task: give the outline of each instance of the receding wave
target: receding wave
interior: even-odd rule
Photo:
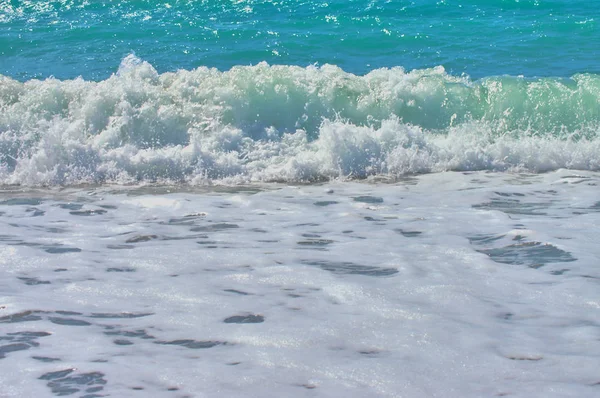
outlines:
[[[541,172],[562,168],[600,170],[600,75],[580,74],[568,79],[543,78],[533,79],[505,76],[476,80],[448,75],[442,67],[407,72],[401,68],[378,69],[359,77],[334,66],[239,66],[224,72],[206,67],[160,74],[148,63],[129,55],[114,75],[103,81],[46,79],[21,82],[0,75],[0,184],[59,185],[90,183],[183,182],[197,184],[206,182],[243,183],[258,181],[311,181],[335,178],[361,178],[379,174],[392,176],[452,170],[518,170]]]

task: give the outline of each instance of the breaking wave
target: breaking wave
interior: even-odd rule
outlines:
[[[406,174],[461,170],[514,170],[541,172],[562,168],[600,170],[600,75],[580,74],[568,79],[548,78],[530,79],[506,76],[472,80],[447,74],[442,67],[409,71],[400,68],[376,69],[364,76],[352,75],[333,65],[303,67],[280,65],[237,66],[225,72],[205,67],[160,74],[149,64],[132,55],[124,58],[117,73],[103,81],[46,79],[21,82],[0,75],[0,183],[24,185],[64,185],[88,183],[121,183],[153,182],[202,184],[207,182],[244,183],[259,181],[313,181],[335,178],[362,178],[374,175],[400,176]]]

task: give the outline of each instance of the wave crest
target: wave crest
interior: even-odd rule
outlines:
[[[51,79],[20,82],[0,76],[0,182],[6,184],[41,185],[149,181],[197,183],[215,179],[225,183],[260,181],[306,181],[343,177],[360,178],[377,174],[398,175],[449,170],[518,169],[539,172],[562,168],[599,170],[600,78],[595,75],[575,75],[571,79],[492,77],[476,81],[447,74],[442,67],[407,72],[403,68],[377,69],[364,76],[350,74],[333,65],[302,67],[281,65],[237,66],[226,72],[205,68],[160,74],[148,63],[129,55],[114,75],[102,82]]]

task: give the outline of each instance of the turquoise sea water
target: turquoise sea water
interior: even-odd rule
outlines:
[[[0,1],[0,172],[3,183],[45,184],[145,180],[191,181],[204,178],[243,181],[318,180],[342,176],[363,177],[376,174],[398,175],[449,170],[496,170],[519,169],[536,172],[567,168],[597,170],[600,120],[599,11],[594,2],[557,0],[415,1],[222,1],[5,1]]]
[[[600,38],[598,27],[600,14],[594,1],[546,0],[488,0],[438,1],[432,0],[398,1],[357,0],[349,1],[264,0],[156,1],[152,0],[98,1],[67,0],[55,1],[32,1],[2,0],[0,4],[0,73],[23,80],[38,77],[104,79],[114,72],[121,59],[132,53],[154,65],[159,72],[208,66],[226,70],[236,65],[248,65],[262,62],[290,65],[334,64],[351,73],[363,74],[376,68],[402,66],[407,69],[424,68],[442,65],[453,75],[467,74],[476,78],[493,75],[554,76],[567,77],[580,72],[599,73]]]

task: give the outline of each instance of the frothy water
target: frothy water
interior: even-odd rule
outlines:
[[[400,68],[375,70],[364,76],[353,75],[334,66],[308,67],[256,65],[236,67],[226,72],[205,68],[160,74],[148,63],[132,56],[125,58],[116,74],[101,82],[81,80],[31,80],[23,83],[1,76],[0,82],[0,184],[35,185],[59,185],[148,182],[202,184],[217,182],[221,184],[280,181],[300,182],[382,175],[393,178],[416,173],[475,170],[546,172],[562,168],[593,170],[600,169],[598,128],[600,121],[598,75],[576,75],[570,79],[501,77],[476,80],[448,75],[442,67],[407,72]]]
[[[0,205],[2,277],[0,311],[0,380],[4,396],[223,396],[412,396],[595,396],[598,388],[598,313],[600,307],[597,236],[599,218],[597,190],[600,174],[562,170],[542,175],[480,172],[428,174],[390,184],[341,182],[294,186],[267,184],[233,188],[111,187],[3,191]]]

